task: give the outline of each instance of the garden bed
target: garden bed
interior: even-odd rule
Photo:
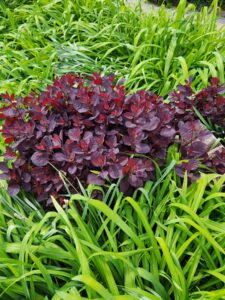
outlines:
[[[0,4],[0,171],[0,300],[59,300],[86,299],[127,300],[150,299],[155,300],[224,299],[225,257],[224,203],[225,197],[225,43],[225,28],[217,29],[218,2],[214,2],[211,8],[198,11],[182,0],[176,8],[169,10],[162,6],[149,14],[143,12],[140,5],[133,9],[123,1],[97,0],[55,1],[49,0],[5,1]]]

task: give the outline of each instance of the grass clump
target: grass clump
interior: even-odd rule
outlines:
[[[224,79],[224,29],[216,30],[217,0],[213,2],[211,14],[206,7],[200,12],[196,12],[193,6],[186,6],[186,1],[182,0],[174,13],[167,12],[164,6],[149,15],[144,14],[139,6],[134,10],[126,5],[124,1],[96,1],[92,3],[88,1],[58,1],[41,0],[32,1],[27,4],[15,2],[13,7],[6,2],[1,2],[0,23],[2,29],[0,35],[1,39],[0,78],[1,82],[0,91],[9,91],[17,94],[44,87],[54,76],[69,72],[91,73],[101,69],[105,73],[116,72],[119,78],[125,77],[127,86],[131,89],[150,89],[159,94],[165,95],[179,83],[183,83],[190,76],[195,76],[194,87],[199,89],[208,84],[209,77],[218,76],[223,83]]]
[[[167,6],[167,7],[176,6],[178,5],[179,1],[177,0],[150,0],[152,1],[148,1],[157,5],[161,5],[163,4]],[[197,8],[200,8],[204,6],[210,6],[212,2],[211,0],[190,0],[189,2],[194,4]],[[225,2],[224,0],[220,0],[219,2],[219,6],[222,8],[225,8]]]
[[[0,281],[1,299],[141,299],[200,299],[222,299],[225,295],[223,288],[224,268],[224,185],[225,177],[216,174],[204,175],[196,182],[187,187],[186,178],[180,184],[171,170],[165,174],[161,174],[156,183],[150,182],[135,192],[132,197],[124,197],[116,185],[111,185],[106,193],[98,187],[91,185],[80,195],[73,195],[64,211],[54,200],[56,211],[44,212],[31,206],[27,199],[20,201],[18,197],[12,202],[2,188],[0,217],[1,257]],[[96,191],[103,194],[103,201],[99,201],[94,195]]]

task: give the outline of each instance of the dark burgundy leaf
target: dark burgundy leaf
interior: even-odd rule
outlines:
[[[90,173],[87,178],[87,183],[89,184],[104,185],[104,180],[102,179],[98,176],[96,174]]]
[[[25,183],[29,183],[31,180],[31,175],[28,173],[23,173],[23,174],[22,178]]]
[[[100,154],[96,152],[92,154],[91,157],[91,163],[96,167],[103,167],[106,161],[106,157],[105,156]]]
[[[135,147],[135,151],[138,153],[143,154],[149,153],[150,149],[151,149],[149,145],[143,143],[139,143],[141,144],[137,144]]]
[[[179,131],[182,139],[186,140],[184,141],[193,140],[195,137],[197,132],[201,130],[201,123],[198,121],[190,121],[186,122],[180,122],[178,125],[179,127]]]
[[[22,188],[27,192],[31,191],[31,183],[27,183],[23,182],[22,184]]]
[[[129,184],[130,182],[131,186],[136,187],[142,186],[143,184],[143,182],[141,178],[136,176],[137,175],[130,175],[129,178]]]
[[[143,129],[147,130],[148,131],[152,131],[156,129],[160,123],[160,119],[157,117],[152,117],[149,123],[148,121],[143,127]]]
[[[178,176],[183,177],[186,171],[187,172],[188,172],[189,177],[190,176],[190,172],[196,170],[197,170],[197,169],[199,165],[198,161],[195,159],[191,159],[187,162],[184,162],[176,166],[176,172]]]
[[[68,137],[73,141],[79,142],[81,134],[81,130],[78,128],[72,128],[74,129],[70,129],[68,132]]]
[[[15,196],[19,193],[20,189],[20,188],[19,184],[14,183],[10,183],[12,184],[9,184],[8,188],[8,192],[11,197]]]
[[[18,168],[24,165],[25,163],[26,165],[26,161],[24,157],[19,157],[13,164],[15,168]]]
[[[175,134],[176,134],[176,130],[172,127],[171,126],[167,126],[165,127],[160,131],[160,135],[167,138],[174,138]]]
[[[154,171],[154,166],[151,160],[147,160],[144,162],[145,170],[148,171]]]
[[[80,155],[84,153],[84,152],[80,147],[76,146],[74,146],[73,150],[75,154],[80,154]]]
[[[135,128],[136,126],[137,125],[129,121],[126,121],[125,124],[126,127],[129,128]]]
[[[118,162],[121,166],[125,166],[128,162],[128,157],[126,156],[122,156],[118,158]]]
[[[16,149],[17,148],[23,143],[25,143],[23,142],[27,139],[25,138],[25,137],[18,140],[15,142],[14,143],[12,146],[12,149]]]
[[[49,155],[47,153],[43,152],[33,152],[35,153],[31,156],[31,160],[34,165],[37,166],[41,167],[47,165],[49,161]]]
[[[84,134],[83,139],[88,145],[93,137],[93,133],[89,131],[86,131]]]
[[[109,136],[105,142],[108,147],[109,145],[109,148],[113,148],[117,147],[118,143],[117,145],[117,140],[116,136]]]
[[[108,177],[108,171],[101,171],[99,175],[102,179],[104,179]]]
[[[54,161],[63,162],[67,159],[65,155],[63,153],[59,152],[55,153],[54,153],[52,157],[52,158]]]
[[[53,134],[52,140],[53,148],[54,149],[60,149],[61,147],[61,140],[58,134]]]
[[[72,175],[76,173],[77,169],[77,166],[73,165],[68,168],[68,172]]]
[[[122,168],[118,165],[111,165],[109,168],[109,176],[113,179],[117,179],[123,176]]]
[[[134,117],[133,113],[129,112],[125,112],[127,113],[124,113],[124,117],[129,120],[132,120]]]
[[[190,157],[199,157],[206,153],[207,149],[207,145],[201,142],[197,141],[198,142],[194,142],[187,148],[187,152],[189,156]]]
[[[189,171],[196,170],[198,168],[199,164],[199,162],[195,159],[190,159],[187,165],[187,170],[191,170]]]
[[[124,137],[123,135],[123,142],[125,145],[130,146],[131,144],[131,140],[129,136],[125,135]]]

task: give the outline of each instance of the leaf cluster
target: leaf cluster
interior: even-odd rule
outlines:
[[[176,169],[181,177],[186,171],[195,173],[190,176],[195,179],[199,170],[199,160],[219,172],[224,173],[225,167],[223,158],[224,154],[224,148],[215,151],[212,155],[208,153],[215,141],[214,135],[202,125],[194,113],[193,105],[197,103],[199,109],[208,105],[209,97],[213,107],[212,112],[221,110],[225,98],[221,96],[222,87],[215,84],[194,96],[191,91],[189,84],[180,87],[178,91],[171,94],[171,102],[166,104],[163,98],[147,91],[140,91],[129,95],[121,84],[116,84],[114,75],[104,76],[95,73],[89,78],[68,74],[58,79],[44,91],[37,95],[33,93],[25,97],[19,97],[15,99],[13,95],[3,94],[2,97],[5,104],[1,111],[4,120],[2,132],[6,145],[5,160],[0,166],[2,179],[10,179],[9,186],[9,192],[12,196],[17,194],[21,188],[28,192],[34,192],[40,201],[49,199],[52,194],[59,199],[65,194],[63,175],[74,191],[79,188],[77,178],[85,185],[92,183],[103,185],[107,180],[111,182],[122,178],[121,185],[121,190],[129,193],[131,188],[143,186],[144,181],[154,178],[155,171],[154,160],[161,166],[165,165],[168,147],[175,143],[179,145],[183,160],[189,160]],[[12,169],[8,167],[7,162],[13,160]],[[203,100],[202,94],[207,95]]]

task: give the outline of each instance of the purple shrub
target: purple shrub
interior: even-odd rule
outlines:
[[[5,156],[5,162],[0,164],[1,178],[9,178],[9,191],[10,195],[16,195],[21,187],[26,191],[31,191],[35,193],[40,201],[50,199],[51,194],[59,199],[65,192],[64,185],[58,170],[76,187],[77,177],[84,185],[89,183],[104,184],[105,180],[116,180],[122,177],[126,188],[142,186],[145,181],[154,177],[154,167],[151,158],[157,161],[160,166],[164,164],[168,147],[175,142],[179,143],[183,159],[190,159],[191,166],[185,165],[186,170],[192,171],[198,168],[197,160],[208,161],[212,168],[224,172],[224,167],[218,161],[217,153],[212,160],[207,155],[209,145],[208,141],[209,133],[195,117],[192,107],[198,98],[201,107],[205,107],[202,94],[205,90],[216,99],[216,106],[224,105],[224,99],[221,95],[222,87],[213,82],[211,86],[194,97],[189,84],[179,88],[178,92],[171,93],[171,104],[164,103],[163,99],[150,92],[142,91],[129,95],[120,84],[116,85],[113,75],[103,77],[95,73],[87,80],[77,75],[68,74],[57,80],[37,97],[34,93],[24,98],[15,98],[6,94],[1,96],[4,106],[1,110],[1,116],[4,120],[2,134],[7,145]],[[7,168],[7,162],[13,159],[12,168]],[[210,103],[210,96],[205,101]]]
[[[188,82],[182,86],[178,86],[176,91],[171,92],[170,97],[171,104],[174,105],[175,110],[177,114],[183,116],[183,121],[196,119],[194,107],[198,110],[203,117],[207,119],[214,124],[220,126],[225,130],[225,97],[223,96],[225,93],[225,84],[219,84],[218,78],[212,78],[210,86],[195,94],[191,88],[190,83],[192,82]]]

